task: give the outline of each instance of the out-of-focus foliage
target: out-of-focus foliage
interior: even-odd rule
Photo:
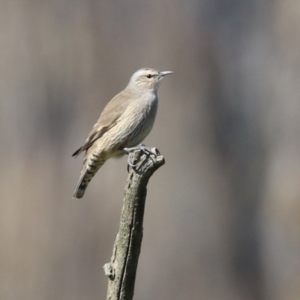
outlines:
[[[83,142],[107,101],[124,87],[133,72],[143,66],[174,71],[174,75],[166,78],[160,89],[160,106],[155,127],[145,143],[158,147],[166,159],[166,165],[155,174],[149,185],[145,221],[144,237],[136,284],[135,298],[146,300],[186,299],[225,300],[300,300],[300,20],[300,1],[228,0],[224,1],[210,0],[191,1],[165,0],[146,1],[44,0],[2,0],[0,4],[0,142],[1,156],[0,191],[0,300],[59,300],[105,299],[107,283],[101,267],[109,260],[118,225],[126,176],[126,159],[108,161],[91,183],[83,200],[73,201],[72,194],[79,176],[82,158],[74,160],[70,155]]]

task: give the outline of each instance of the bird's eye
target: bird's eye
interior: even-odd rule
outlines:
[[[147,78],[151,78],[152,76],[153,75],[149,74],[148,73]]]

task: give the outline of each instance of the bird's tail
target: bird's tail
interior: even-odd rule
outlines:
[[[73,195],[74,198],[82,198],[89,183],[101,166],[104,164],[105,160],[98,162],[97,164],[89,165],[85,163],[82,169],[81,174]]]

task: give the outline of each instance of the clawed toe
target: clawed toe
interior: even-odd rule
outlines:
[[[130,160],[128,156],[127,164],[131,167],[133,168],[137,166],[137,164],[133,164]]]
[[[151,149],[147,147],[143,144],[140,144],[140,145],[133,147],[126,147],[122,149],[129,155],[128,158],[127,162],[128,166],[127,167],[127,171],[129,171],[129,166],[133,168],[134,170],[138,165],[139,164],[134,164],[130,159],[130,153],[136,150],[142,150],[146,156],[148,156],[153,153],[152,152]]]
[[[134,169],[137,165],[138,164],[133,164],[130,160],[130,156],[128,156],[127,163],[127,172],[129,172],[129,167],[130,167]]]

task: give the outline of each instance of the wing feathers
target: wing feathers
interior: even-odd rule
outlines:
[[[113,98],[106,106],[101,114],[99,119],[88,136],[83,146],[76,150],[72,155],[76,157],[82,152],[90,148],[96,140],[100,138],[103,134],[110,130],[113,126],[114,127],[118,120],[122,115],[128,106],[130,101],[133,97],[125,90],[124,90]]]

